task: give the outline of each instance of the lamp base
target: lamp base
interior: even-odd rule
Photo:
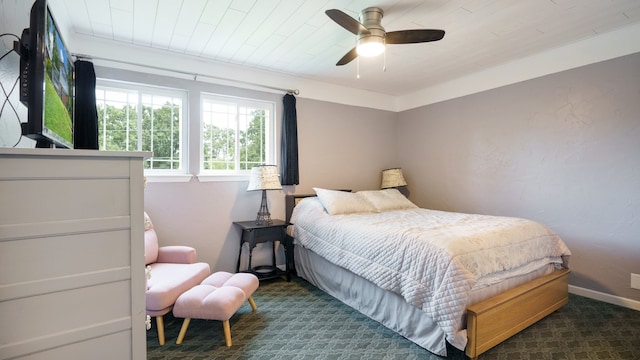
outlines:
[[[262,226],[271,225],[273,222],[271,218],[267,203],[266,190],[262,190],[262,200],[260,208],[257,214],[257,217],[255,223]]]

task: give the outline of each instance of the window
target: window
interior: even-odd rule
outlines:
[[[275,104],[271,102],[209,94],[201,94],[201,154],[200,173],[206,175],[248,175],[251,168],[261,164],[275,164],[275,131],[274,112]]]
[[[186,115],[187,91],[105,80],[98,80],[96,88],[96,98],[98,115],[99,149],[104,150],[137,151],[152,151],[152,157],[144,162],[145,173],[168,174],[183,174],[187,173],[186,154],[187,119]]]

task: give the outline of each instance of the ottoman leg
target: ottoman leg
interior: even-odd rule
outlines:
[[[248,299],[248,300],[253,311],[257,311],[257,307],[253,298],[250,296]]]
[[[226,345],[227,347],[231,347],[232,345],[231,335],[230,330],[230,325],[229,320],[224,320],[223,323],[223,327]]]
[[[177,339],[176,342],[176,344],[180,344],[182,343],[187,330],[191,320],[191,318],[185,318]]]
[[[163,316],[157,316],[156,319],[157,328],[159,344],[161,346],[165,344],[164,324],[163,323]]]

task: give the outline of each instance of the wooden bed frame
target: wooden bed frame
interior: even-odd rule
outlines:
[[[467,333],[468,341],[464,353],[473,360],[477,360],[478,356],[512,336],[545,317],[568,303],[568,281],[570,270],[566,269],[561,269],[480,302],[467,307]],[[304,195],[289,195],[285,196],[286,214],[286,222],[289,222],[294,207],[303,198],[315,196],[306,194]]]
[[[467,307],[467,332],[468,342],[464,352],[472,359],[476,360],[478,356],[568,303],[568,269],[562,269],[536,279],[473,305]]]

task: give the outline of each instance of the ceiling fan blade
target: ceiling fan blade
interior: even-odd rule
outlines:
[[[352,33],[357,35],[362,32],[368,33],[369,31],[365,26],[350,16],[340,10],[336,9],[330,9],[325,11],[328,17],[329,17],[336,23]]]
[[[355,59],[358,55],[356,51],[356,48],[353,48],[339,60],[336,64],[336,66],[346,65],[348,63]]]
[[[425,29],[421,29],[417,30],[406,30],[387,32],[385,39],[386,44],[397,44],[418,43],[436,41],[441,40],[445,34],[445,30]]]

